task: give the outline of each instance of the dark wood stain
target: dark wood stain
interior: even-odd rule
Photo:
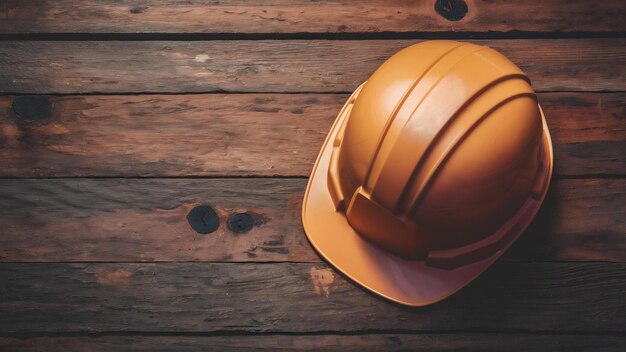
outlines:
[[[132,14],[140,14],[145,12],[149,7],[147,6],[134,6],[128,11]]]
[[[254,224],[254,219],[250,214],[246,213],[236,213],[232,214],[228,217],[227,224],[228,228],[234,233],[240,234],[245,233],[251,230]]]
[[[260,249],[266,252],[282,254],[284,255],[289,254],[289,250],[285,248],[281,247],[273,247],[261,246]]]
[[[291,110],[291,113],[296,114],[302,114],[304,113],[304,109],[302,108],[295,108]]]

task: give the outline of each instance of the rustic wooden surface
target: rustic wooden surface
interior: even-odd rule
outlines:
[[[381,1],[200,1],[30,1],[4,0],[0,2],[0,351],[188,351],[301,350],[324,351],[407,350],[622,351],[626,342],[626,9],[623,1],[489,1],[485,0]],[[500,50],[528,72],[547,116],[555,147],[555,174],[548,198],[531,227],[501,260],[465,289],[441,303],[418,309],[406,309],[368,294],[328,267],[310,248],[300,224],[300,209],[306,179],[331,123],[349,93],[395,50],[425,39],[468,39]],[[193,213],[213,206],[219,226],[213,233],[201,234]]]

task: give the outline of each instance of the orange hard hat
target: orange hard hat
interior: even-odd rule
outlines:
[[[332,266],[360,285],[395,302],[411,306],[421,306],[436,302],[452,294],[470,282],[498,258],[528,226],[545,197],[552,171],[552,145],[546,122],[528,78],[520,69],[500,53],[488,47],[452,41],[427,41],[404,49],[392,56],[364,83],[353,93],[339,114],[320,152],[307,187],[302,212],[304,229],[311,244]]]

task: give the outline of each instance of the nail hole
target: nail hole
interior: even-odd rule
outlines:
[[[251,230],[254,224],[254,219],[250,214],[246,213],[238,213],[230,215],[227,221],[227,225],[230,230],[235,233],[243,233],[247,232]]]
[[[201,234],[207,234],[213,232],[219,228],[219,218],[217,214],[213,208],[209,206],[205,205],[195,206],[188,214],[187,219],[193,230]]]
[[[453,21],[457,21],[461,20],[465,16],[468,11],[467,3],[463,0],[437,0],[435,4],[435,10],[442,16],[448,20]]]

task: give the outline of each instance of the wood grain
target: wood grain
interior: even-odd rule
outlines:
[[[7,284],[0,286],[0,332],[52,333],[66,331],[85,333],[110,331],[127,332],[248,332],[390,332],[400,330],[410,332],[441,330],[479,332],[483,331],[574,332],[624,334],[626,327],[626,313],[623,302],[626,285],[626,263],[505,263],[499,262],[459,293],[438,304],[418,309],[403,308],[386,302],[369,294],[345,280],[322,263],[246,264],[21,264],[0,264],[0,280]]]
[[[319,262],[319,258],[309,245],[301,227],[300,212],[306,180],[302,179],[65,179],[46,180],[32,179],[0,179],[0,234],[0,262],[71,262],[75,261],[134,262],[138,261],[263,262]],[[626,262],[626,179],[611,180],[554,180],[548,197],[532,226],[504,256],[507,261],[608,261]],[[204,236],[194,232],[185,218],[193,207],[200,204],[210,204],[220,217],[220,229]],[[229,214],[247,212],[254,220],[254,225],[248,233],[235,233],[225,226]]]
[[[87,351],[97,352],[104,351],[151,351],[217,351],[221,352],[250,351],[341,351],[350,352],[373,351],[406,351],[410,350],[427,351],[499,351],[522,352],[533,351],[537,352],[558,350],[567,351],[592,351],[621,352],[626,341],[624,337],[614,336],[535,334],[520,333],[514,334],[496,333],[492,334],[468,333],[424,333],[418,334],[321,335],[219,336],[101,336],[79,337],[38,337],[22,338],[0,337],[0,350],[29,352],[34,351],[48,352]]]
[[[188,95],[90,96],[0,96],[0,177],[149,176],[308,176],[329,129],[347,96],[343,94],[194,94]],[[555,148],[555,172],[559,175],[626,175],[626,114],[624,93],[540,93],[539,98],[548,120]]]
[[[229,92],[350,92],[366,79],[387,58],[402,48],[418,42],[414,40],[353,40],[349,41],[317,40],[275,40],[217,41],[99,41],[3,41],[0,47],[0,93],[22,93],[29,94],[70,93]],[[507,56],[527,73],[537,91],[626,91],[626,71],[619,68],[626,66],[626,38],[607,39],[552,40],[541,39],[525,40],[488,40],[475,42],[493,47]]]
[[[511,2],[480,0],[467,0],[468,13],[459,21],[450,21],[435,11],[434,1],[377,0],[351,1],[314,2],[302,0],[242,1],[238,0],[214,1],[193,0],[184,2],[169,0],[135,1],[128,0],[120,1],[79,1],[63,0],[36,2],[13,0],[3,0],[0,6],[0,33],[244,33],[290,33],[395,32],[508,32],[513,31],[542,32],[613,32],[626,30],[623,13],[623,2],[616,0],[606,0],[590,6],[584,1],[551,0],[538,2],[529,0]]]

